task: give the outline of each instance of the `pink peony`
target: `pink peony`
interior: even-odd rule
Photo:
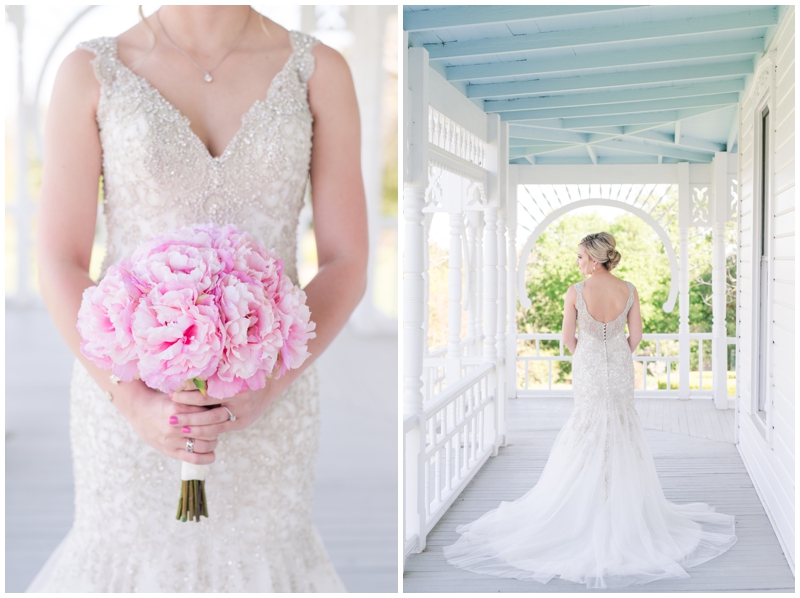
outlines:
[[[145,293],[163,282],[182,282],[194,286],[200,294],[212,291],[216,286],[218,278],[223,269],[217,253],[213,248],[179,244],[172,242],[165,242],[152,248],[149,253],[131,258],[130,272]]]
[[[232,274],[221,280],[223,290],[220,297],[220,310],[227,341],[217,372],[208,379],[209,395],[220,398],[226,398],[247,389],[257,390],[265,386],[267,376],[271,374],[278,358],[278,351],[283,342],[274,305],[267,297],[261,284],[254,282],[243,282]]]
[[[139,246],[129,259],[110,269],[101,285],[86,290],[79,316],[78,328],[83,338],[82,350],[97,365],[114,371],[124,381],[140,376],[150,387],[166,391],[181,389],[193,378],[207,381],[208,395],[218,399],[228,398],[247,389],[263,389],[268,377],[278,377],[302,364],[308,356],[307,343],[315,334],[304,292],[293,285],[284,272],[283,262],[256,242],[251,236],[230,225],[220,227],[207,224],[181,228],[156,237]]]
[[[132,381],[138,374],[138,363],[136,349],[132,331],[132,316],[141,294],[128,273],[118,266],[111,266],[99,285],[90,287],[84,291],[82,303],[79,311],[77,326],[82,337],[81,350],[84,355],[101,368],[111,369],[114,374],[124,381]]]
[[[194,378],[204,379],[213,374],[217,367],[224,345],[224,331],[220,326],[219,311],[211,295],[199,295],[196,289],[184,282],[164,282],[141,299],[133,315],[133,333],[138,348],[140,376],[148,386],[167,392],[181,389],[187,380]]]
[[[307,349],[307,342],[317,335],[313,332],[316,324],[310,321],[310,311],[306,304],[306,294],[298,287],[294,286],[288,278],[284,277],[280,281],[280,285],[276,300],[276,307],[280,315],[280,327],[284,343],[280,351],[280,369],[276,377],[282,376],[287,370],[298,368],[307,358],[310,354]]]

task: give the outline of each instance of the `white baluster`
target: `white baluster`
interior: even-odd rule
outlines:
[[[689,165],[686,161],[677,165],[677,170],[679,182],[679,244],[680,273],[679,284],[679,353],[680,357],[679,368],[679,399],[689,399],[689,368],[690,364],[689,331],[689,261],[688,257],[689,239],[689,232],[692,216],[692,199],[689,181]]]
[[[478,323],[477,318],[477,276],[476,265],[477,261],[476,242],[476,238],[478,226],[478,215],[476,211],[466,212],[466,222],[467,256],[468,254],[467,265],[465,271],[467,284],[465,289],[467,296],[465,299],[465,307],[468,313],[467,318],[467,324],[466,337],[468,348],[468,355],[475,356],[474,347],[478,335],[477,332]]]
[[[485,226],[484,230],[483,291],[483,329],[484,335],[483,354],[484,360],[495,362],[497,358],[496,336],[497,332],[498,310],[498,271],[497,256],[498,252],[497,229],[497,207],[491,206],[484,211]]]
[[[464,228],[463,215],[459,212],[449,214],[450,226],[449,259],[448,290],[448,341],[447,358],[456,359],[461,357],[460,351],[462,280],[462,229]],[[460,379],[460,372],[448,372],[448,379]]]

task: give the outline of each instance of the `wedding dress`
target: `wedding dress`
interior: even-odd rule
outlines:
[[[180,487],[180,461],[165,456],[143,442],[77,360],[71,384],[71,433],[75,490],[74,526],[31,585],[29,591],[117,592],[190,591],[243,592],[344,590],[312,522],[313,475],[319,435],[319,411],[316,372],[312,365],[249,428],[221,436],[206,484],[209,518],[185,523],[174,519]],[[100,133],[108,242],[103,271],[129,256],[138,244],[170,229],[199,222],[230,223],[250,233],[285,260],[285,271],[296,285],[296,232],[310,165],[312,122],[306,85],[315,67],[311,50],[317,40],[300,32],[291,32],[292,55],[270,84],[266,98],[255,102],[242,118],[241,127],[221,156],[213,157],[190,128],[190,121],[143,78],[130,71],[118,58],[116,37],[98,38],[78,45],[94,53],[94,70],[102,88],[96,115]]]
[[[631,353],[625,334],[626,319],[633,302],[633,285],[628,283],[630,294],[624,310],[613,322],[601,323],[589,315],[582,295],[583,281],[576,285],[579,338],[573,361],[574,410],[557,437],[539,481],[531,490],[514,502],[504,502],[474,522],[456,528],[461,535],[454,545],[443,548],[447,560],[453,565],[478,573],[546,583],[554,577],[584,584],[589,588],[615,588],[667,578],[689,578],[686,570],[726,552],[736,541],[733,516],[715,513],[713,507],[700,503],[678,505],[665,499],[634,403],[634,373]]]

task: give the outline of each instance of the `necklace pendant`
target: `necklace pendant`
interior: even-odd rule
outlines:
[[[205,77],[204,75],[204,80],[209,83],[212,82],[213,79],[210,73],[206,72]]]

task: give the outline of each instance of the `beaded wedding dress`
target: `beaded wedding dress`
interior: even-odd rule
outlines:
[[[194,591],[232,592],[307,591],[344,591],[312,522],[313,475],[319,435],[319,412],[316,373],[312,365],[249,428],[221,436],[206,484],[209,519],[183,523],[174,519],[180,487],[180,461],[167,457],[144,443],[76,360],[71,386],[71,439],[74,464],[75,512],[74,526],[31,585],[28,591],[117,592]],[[285,260],[285,271],[295,284],[298,215],[303,203],[310,162],[312,123],[306,85],[314,70],[314,38],[298,32],[291,32],[292,55],[270,84],[266,98],[253,104],[224,153],[214,158],[190,128],[189,121],[143,78],[135,74],[118,59],[116,37],[98,38],[78,45],[95,54],[94,70],[102,88],[96,116],[100,131],[108,244],[103,270],[129,256],[138,244],[170,229],[199,222],[230,223],[254,235]]]
[[[449,563],[477,573],[546,583],[554,577],[584,584],[589,588],[612,588],[645,583],[659,579],[690,577],[685,570],[713,558],[729,549],[736,541],[733,516],[715,513],[713,507],[700,503],[677,505],[665,499],[634,403],[634,373],[631,353],[625,334],[626,319],[633,302],[633,285],[628,283],[630,294],[624,311],[610,323],[597,322],[588,312],[582,295],[583,281],[576,285],[579,338],[573,361],[574,410],[557,437],[539,481],[531,490],[514,502],[502,502],[498,508],[457,529],[461,536],[454,545],[443,548]]]

